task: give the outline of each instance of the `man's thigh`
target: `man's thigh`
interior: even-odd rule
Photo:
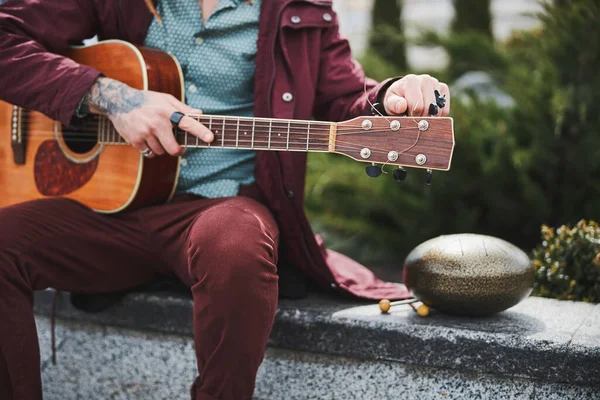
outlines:
[[[91,293],[122,290],[146,283],[167,274],[168,270],[161,262],[158,250],[150,244],[147,232],[141,227],[136,219],[124,214],[112,216],[102,215],[76,202],[65,199],[44,199],[24,203],[0,209],[0,269],[10,272],[14,269],[27,280],[32,289],[39,290],[51,287],[61,290],[85,292]]]

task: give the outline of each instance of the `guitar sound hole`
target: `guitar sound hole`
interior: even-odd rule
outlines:
[[[62,125],[62,135],[68,149],[73,152],[79,154],[85,154],[92,150],[96,145],[98,141],[98,117],[93,116],[80,119],[78,119],[69,127]]]

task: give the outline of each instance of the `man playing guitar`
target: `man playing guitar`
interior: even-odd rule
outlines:
[[[192,387],[192,399],[250,399],[277,307],[279,276],[294,276],[297,283],[305,276],[325,286],[365,298],[400,298],[408,296],[405,287],[380,281],[364,267],[342,255],[323,248],[312,233],[302,207],[306,157],[305,153],[215,149],[183,149],[173,136],[174,125],[209,144],[217,134],[189,114],[208,113],[233,116],[338,121],[376,112],[386,115],[446,116],[450,110],[448,86],[429,75],[409,75],[378,83],[366,78],[360,66],[352,59],[348,43],[339,33],[337,16],[328,0],[79,0],[6,0],[0,7],[0,100],[43,113],[69,127],[93,114],[106,116],[121,136],[147,158],[182,157],[175,195],[169,203],[104,215],[76,201],[60,197],[33,200],[0,208],[0,400],[41,400],[42,392],[39,370],[39,353],[32,304],[34,291],[51,288],[82,293],[99,293],[125,290],[163,278],[177,277],[191,289],[194,305],[194,332],[199,374]],[[64,56],[70,47],[96,35],[102,40],[117,39],[171,53],[180,61],[184,77],[185,102],[165,93],[136,89]]]

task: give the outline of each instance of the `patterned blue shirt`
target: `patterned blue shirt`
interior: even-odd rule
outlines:
[[[260,0],[249,3],[244,0],[221,0],[204,25],[201,10],[197,0],[159,0],[157,10],[162,19],[162,27],[155,18],[150,27],[144,45],[172,53],[179,60],[184,73],[187,104],[207,114],[252,117],[253,112],[255,63],[260,7]],[[193,149],[189,148],[181,159],[181,167],[177,189],[177,193],[191,193],[211,198],[237,195],[240,184],[254,183],[255,152],[250,150],[224,149]]]

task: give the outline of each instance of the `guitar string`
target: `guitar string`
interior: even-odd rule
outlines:
[[[301,147],[292,148],[276,147],[271,143],[271,147],[269,148],[267,142],[262,142],[252,147],[237,146],[237,149],[242,149],[261,151],[287,151],[310,152],[329,152],[328,148],[328,144],[317,144],[317,146],[323,146],[323,148],[312,147],[307,150],[303,143],[291,143],[295,145],[300,144]],[[356,151],[358,154],[362,148],[348,145],[336,145],[334,152],[349,151]],[[205,144],[203,145],[194,145],[190,148],[214,149],[218,149],[222,147],[218,146],[209,146]],[[414,147],[414,143],[413,145],[398,153],[398,157],[404,154],[411,157],[415,156],[416,154],[407,153],[407,151]],[[374,153],[388,155],[389,151],[375,148],[371,148],[371,152]],[[120,143],[103,143],[101,144],[106,144],[114,146],[125,145],[129,144],[124,142]],[[383,162],[383,161],[363,159],[366,162]],[[75,139],[71,142],[81,142],[82,140]],[[228,146],[227,149],[236,149],[234,146]],[[390,163],[389,159],[386,163]]]
[[[255,146],[254,148],[246,147],[237,147],[241,150],[244,149],[260,151],[286,151],[309,152],[328,152],[328,144],[320,144],[324,147],[321,149],[315,148],[311,148],[307,151],[305,147],[299,148],[283,148],[273,147],[273,144],[269,149],[266,144],[262,147]],[[344,145],[340,146],[336,146],[336,151],[356,151],[358,152],[363,148]],[[219,149],[219,146],[212,146],[202,145],[196,146],[194,145],[190,148],[215,149]],[[388,150],[371,149],[372,153],[385,154],[386,156],[389,152]],[[414,145],[397,154],[401,155],[414,156],[417,154],[406,153],[411,148],[415,146]],[[127,145],[129,144],[124,142],[120,143],[108,143],[102,142],[102,144],[107,144],[112,146]],[[370,162],[384,162],[382,161],[364,159],[359,161]],[[81,142],[82,140],[75,139],[73,142]],[[228,146],[227,149],[237,149],[234,147]],[[386,163],[390,163],[388,160]]]
[[[177,138],[186,143],[178,143],[186,147],[199,148],[220,148],[223,143],[227,143],[227,149],[243,147],[238,144],[246,142],[254,143],[254,146],[247,147],[250,149],[256,148],[257,150],[266,149],[289,150],[289,148],[277,147],[279,145],[285,145],[300,146],[303,150],[308,143],[309,149],[307,150],[312,150],[314,146],[320,146],[329,147],[329,141],[302,141],[298,142],[294,141],[287,141],[285,137],[271,138],[270,142],[264,138],[255,138],[253,141],[249,138],[228,138],[222,139],[222,136],[218,137],[212,142],[210,147],[206,142],[200,141],[196,144],[190,143],[181,136]],[[76,142],[80,143],[85,142],[89,143],[96,142],[104,144],[125,145],[130,144],[125,141],[109,141],[84,138],[70,138],[69,142]],[[344,141],[336,140],[334,144],[334,150],[341,150],[342,148],[359,150],[364,149],[365,145]],[[415,147],[419,140],[420,132],[419,132],[415,141],[411,146],[399,152],[399,155]],[[372,151],[377,151],[383,153],[389,153],[390,150],[374,147],[368,147]],[[191,136],[190,141],[195,141],[196,136]],[[256,147],[266,144],[266,147],[260,148]],[[238,146],[232,146],[237,142]],[[300,150],[296,148],[291,150]]]
[[[300,128],[290,128],[290,135],[305,135],[311,139],[316,138],[326,140],[330,139],[331,133],[328,128],[325,133],[321,132],[305,131]],[[91,131],[83,130],[63,130],[58,132],[64,137],[88,135],[92,141],[92,137],[99,136],[99,131],[95,129]],[[389,127],[386,129],[372,129],[368,131],[362,131],[339,133],[334,134],[335,136],[358,135],[363,135],[385,133],[390,133]],[[287,137],[287,127],[284,132],[271,129],[255,129],[254,134],[265,134],[273,138],[278,137]],[[36,136],[40,136],[53,137],[57,135],[55,131],[47,131],[35,130]],[[243,132],[235,132],[227,128],[226,136],[238,135],[241,139]],[[106,132],[109,136],[113,136],[117,135],[122,138],[118,132],[111,128],[111,132]],[[408,127],[406,128],[400,128],[398,131],[418,130],[418,127]],[[222,135],[222,129],[216,129],[212,132],[217,136]],[[179,131],[178,135],[185,135],[185,131]],[[248,136],[252,134],[251,129],[247,134],[243,136]],[[188,132],[190,136],[195,138],[196,136]]]
[[[417,126],[413,127],[401,127],[397,130],[393,131],[389,128],[374,128],[369,130],[365,130],[361,127],[346,126],[335,129],[336,135],[361,135],[373,133],[391,133],[399,131],[414,130],[419,129]],[[289,126],[290,133],[305,133],[308,135],[325,136],[329,137],[331,133],[330,127],[324,128],[317,127],[309,130],[302,127],[294,126]],[[58,131],[63,134],[85,134],[94,135],[98,134],[101,124],[97,124],[90,127],[84,126],[76,128],[72,127],[67,130]],[[285,134],[288,129],[287,123],[281,123],[286,126],[278,126],[272,125],[270,130],[268,126],[261,126],[255,125],[254,133],[278,133]],[[238,133],[236,128],[226,124],[226,134],[234,135]],[[245,132],[251,133],[252,125],[244,125],[240,124],[240,129],[244,128],[248,128]],[[54,135],[55,131],[38,131],[36,133],[50,134]],[[115,129],[111,125],[108,135],[117,133]],[[213,132],[223,131],[219,126],[219,129],[214,129]],[[285,131],[278,132],[274,129],[281,129]],[[181,133],[185,133],[183,130]]]
[[[224,117],[218,116],[212,118],[212,123],[216,125],[221,125],[225,122],[225,126],[232,129],[231,124],[238,126],[237,121],[239,118],[239,127],[243,128],[260,127],[258,124],[270,124],[268,125],[277,127],[287,129],[288,126],[295,129],[304,129],[304,126],[300,127],[297,125],[305,124],[306,128],[315,129],[322,132],[330,131],[333,124],[343,124],[343,122],[334,123],[330,122],[314,121],[306,122],[298,120],[270,119],[266,119],[254,120],[250,117]],[[337,131],[358,130],[358,133],[369,133],[374,129],[366,130],[360,125],[338,125],[336,128]],[[89,127],[96,128],[99,126],[100,118],[94,118],[88,123],[81,125],[81,128]],[[210,117],[194,117],[195,120],[205,125],[211,124]],[[417,126],[414,127],[400,127],[398,130],[417,129]],[[27,116],[23,116],[21,120],[26,122],[34,117]],[[399,117],[402,119],[412,119],[418,126],[418,121],[412,117]],[[384,119],[389,120],[384,117],[375,117],[371,119]],[[224,122],[222,118],[227,118]],[[263,125],[262,128],[267,128]]]
[[[329,140],[331,133],[329,129],[316,132],[314,131],[306,131],[298,127],[291,127],[289,130],[290,135],[301,136],[305,135],[311,139],[316,138],[325,140]],[[100,136],[102,133],[94,127],[93,131],[80,129],[74,130],[65,130],[59,131],[60,135],[64,137],[87,135],[93,141],[92,137]],[[254,128],[254,134],[265,134],[273,138],[278,137],[287,137],[288,127],[273,127],[270,129],[258,129]],[[384,133],[390,133],[390,128],[384,129],[373,129],[366,131],[355,129],[347,129],[354,132],[341,132],[339,128],[334,136],[364,135]],[[252,134],[252,130],[242,131],[245,133],[234,131],[231,127],[226,127],[226,135],[229,136],[235,135],[240,137],[244,136],[248,136]],[[40,130],[35,131],[36,136],[44,136],[49,137],[56,136],[56,131]],[[109,132],[103,133],[111,137],[117,135],[122,138],[118,132],[111,127]],[[406,127],[391,132],[404,131],[409,131],[418,130],[418,127]],[[222,135],[222,129],[216,129],[212,131],[216,136]],[[178,135],[185,135],[185,131],[178,131]],[[277,131],[278,128],[284,129],[286,131]],[[196,136],[188,132],[192,137]]]
[[[213,147],[218,147],[218,141],[223,142],[223,139],[228,142],[238,142],[238,148],[240,141],[249,140],[246,135],[240,137],[238,131],[236,139],[230,138],[224,138],[222,131],[220,137],[216,128],[215,130],[216,133]],[[317,138],[317,140],[323,139],[325,142],[316,141],[312,140],[312,143],[308,131],[307,134],[307,142],[308,146],[317,145],[328,146],[329,142],[330,134],[320,135],[323,138]],[[277,136],[270,135],[270,142],[275,143],[279,140],[285,140],[287,144],[290,141],[284,132],[283,138],[279,132]],[[360,144],[336,140],[336,144],[336,148],[341,148],[337,144],[347,144],[353,146],[359,146],[356,148],[361,148]],[[409,150],[414,147],[418,143],[420,136],[420,129],[414,144],[400,152],[401,154]],[[88,140],[89,142],[96,141],[99,139],[90,137],[89,139],[80,138],[76,139],[70,139],[71,141],[76,140],[80,142]],[[92,135],[96,136],[99,132],[89,132],[73,131],[74,135],[79,135],[82,133],[88,133],[91,137]],[[263,129],[255,130],[255,134],[268,133],[270,132],[273,133],[273,129],[266,131],[261,130]],[[385,130],[372,130],[369,132],[364,132],[365,133],[388,133],[387,129]],[[188,141],[184,137],[180,137],[186,133],[182,131],[183,132],[177,132],[180,140],[185,140],[186,146]],[[116,143],[123,144],[127,143],[122,137],[118,136],[121,140],[116,141]],[[288,133],[296,135],[300,133],[304,134],[304,131],[300,132],[292,132],[292,128],[290,128]],[[300,142],[291,142],[292,145],[300,145],[304,146],[304,141]],[[104,143],[113,143],[113,140],[104,140],[100,137],[100,141]],[[105,132],[116,137],[117,132],[113,130],[110,132]],[[63,135],[62,136],[67,138],[69,137],[68,132],[62,131]],[[259,143],[261,138],[254,137],[254,142]],[[233,135],[233,132],[230,131],[226,133],[229,136]],[[406,130],[410,130],[417,129],[419,128],[403,128]],[[196,140],[193,134],[190,139],[192,141]],[[373,150],[377,150],[384,151],[383,149],[373,148]],[[319,134],[315,134],[312,137],[313,140]],[[353,134],[362,134],[362,132],[357,132]],[[301,128],[294,127],[293,129],[296,130]],[[203,147],[210,147],[208,146],[200,146]],[[228,145],[228,147],[234,147]]]

